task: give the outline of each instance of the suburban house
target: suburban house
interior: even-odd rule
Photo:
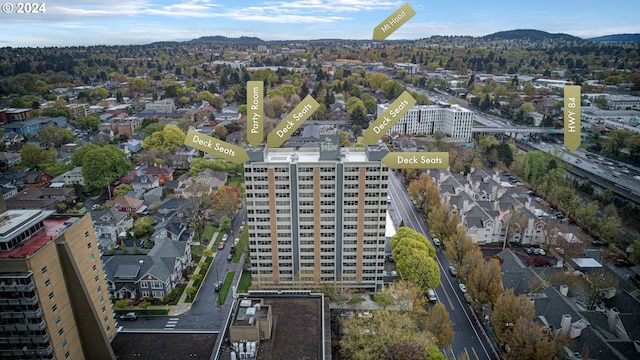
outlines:
[[[10,170],[0,174],[0,186],[7,187],[13,187],[20,188],[24,187],[25,183],[26,174],[24,171]]]
[[[4,168],[6,169],[10,168],[10,167],[18,164],[22,161],[19,153],[0,152],[0,168]]]
[[[190,242],[184,241],[175,241],[167,237],[157,236],[154,246],[147,255],[123,255],[103,256],[103,265],[105,272],[108,290],[111,296],[116,299],[161,298],[167,295],[179,284],[183,283],[182,271],[192,262]]]
[[[104,205],[109,208],[114,207],[120,211],[124,212],[135,213],[139,213],[143,211],[144,202],[138,199],[132,198],[122,195],[121,195],[112,200],[107,200]]]
[[[48,186],[51,182],[52,176],[44,172],[40,171],[30,171],[26,173],[24,181],[25,187],[44,187]]]
[[[183,169],[189,169],[194,158],[200,157],[200,152],[192,147],[185,145],[180,145],[176,150],[173,155],[173,164],[176,168]]]
[[[145,175],[135,176],[131,184],[134,191],[138,191],[142,190],[145,191],[151,189],[156,188],[160,186],[159,179],[153,176],[147,174],[143,174]]]
[[[57,210],[57,203],[73,204],[76,200],[75,190],[72,188],[25,188],[14,196],[6,200],[6,205],[8,209],[40,209]]]
[[[113,207],[100,210],[95,210],[91,211],[91,216],[94,221],[94,230],[98,244],[102,246],[103,249],[109,249],[111,245],[115,246],[119,237],[122,238],[126,237],[127,233],[133,226],[133,220],[130,213],[119,211]]]
[[[176,241],[187,242],[191,242],[193,238],[193,232],[188,229],[188,223],[180,219],[175,214],[163,220],[156,225],[154,233],[150,236],[150,240],[155,243],[157,239],[166,238]]]
[[[165,167],[161,167],[153,166],[154,167],[149,167],[145,170],[144,174],[152,176],[158,178],[160,186],[161,185],[163,185],[166,181],[170,181],[173,180],[173,169]]]
[[[84,186],[85,184],[84,178],[82,174],[82,167],[75,167],[75,168],[62,174],[55,178],[50,182],[55,183],[62,183],[66,186],[71,186],[75,184]]]
[[[144,193],[143,197],[144,203],[148,206],[152,204],[158,203],[161,202],[164,197],[163,194],[163,189],[162,187],[158,187],[153,189],[152,189]]]

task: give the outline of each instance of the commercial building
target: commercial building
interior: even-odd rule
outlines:
[[[389,152],[384,144],[371,145],[360,149],[340,149],[337,131],[323,131],[318,149],[275,149],[262,147],[248,150],[250,161],[245,164],[247,223],[249,229],[250,257],[253,282],[258,288],[306,288],[325,283],[351,288],[378,290],[382,288],[387,203],[388,169],[380,160]]]
[[[0,201],[0,359],[116,359],[109,342],[116,335],[116,327],[90,216],[61,215],[49,210],[32,209],[26,210],[6,210],[4,200]]]
[[[389,129],[388,134],[427,135],[431,135],[438,131],[443,132],[445,136],[470,142],[474,116],[473,112],[457,105],[441,103],[437,105],[415,105],[406,113],[402,116],[394,126]],[[389,104],[378,104],[378,114],[382,114],[389,106]]]

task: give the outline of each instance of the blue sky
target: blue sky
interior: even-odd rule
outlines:
[[[299,0],[288,1],[268,0],[173,0],[61,0],[39,1],[45,4],[45,14],[16,14],[16,2],[1,0],[14,6],[9,13],[0,12],[0,47],[32,47],[92,45],[140,44],[168,40],[182,41],[204,36],[221,35],[230,37],[255,36],[265,40],[295,40],[331,38],[354,39],[371,39],[374,27],[407,1],[417,13],[388,39],[417,39],[437,35],[462,35],[481,36],[500,31],[519,29],[536,29],[554,33],[561,32],[585,38],[618,33],[640,33],[640,22],[637,17],[640,12],[640,0],[595,1],[589,0],[484,1],[470,0],[444,1],[416,0],[412,1],[376,0]]]

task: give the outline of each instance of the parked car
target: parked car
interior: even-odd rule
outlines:
[[[214,284],[214,288],[215,292],[219,292],[222,286],[222,281],[216,281]]]
[[[429,301],[433,302],[437,302],[437,298],[434,290],[433,289],[429,289],[427,293],[427,298],[428,296]]]
[[[232,254],[228,254],[227,257],[227,261],[230,262],[232,261],[233,257],[233,255]]]
[[[460,283],[459,286],[460,289],[463,294],[466,294],[467,293],[466,286],[465,284]]]
[[[224,249],[224,248],[226,244],[226,242],[225,241],[221,241],[218,246],[218,248],[217,246],[218,250],[220,250]]]
[[[228,239],[228,234],[224,234],[221,240],[222,242],[226,242]]]
[[[457,276],[457,271],[454,265],[450,265],[449,267],[449,271],[453,276]]]
[[[137,314],[134,312],[129,312],[125,314],[124,314],[119,317],[120,320],[136,320],[137,318]]]
[[[524,250],[526,254],[533,254],[533,250],[531,248],[525,247]]]

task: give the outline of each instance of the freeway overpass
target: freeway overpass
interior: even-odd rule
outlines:
[[[471,131],[473,133],[523,133],[530,134],[534,133],[539,134],[564,134],[564,129],[549,128],[537,127],[517,127],[513,126],[487,127],[473,127]]]

